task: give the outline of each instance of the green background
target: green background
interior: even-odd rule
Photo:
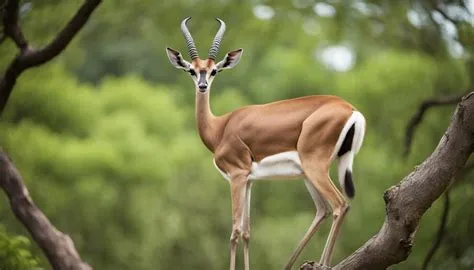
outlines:
[[[211,104],[215,114],[223,114],[241,106],[313,94],[337,94],[355,105],[368,119],[364,145],[354,161],[354,177],[356,192],[335,248],[334,264],[349,255],[377,232],[384,220],[383,190],[397,183],[432,152],[450,121],[454,105],[429,110],[417,131],[410,156],[402,157],[405,126],[425,98],[463,93],[474,86],[474,16],[465,10],[474,1],[444,1],[458,23],[454,24],[435,11],[434,1],[351,1],[275,0],[271,1],[189,0],[170,1],[118,0],[103,2],[65,52],[49,64],[28,71],[20,78],[0,122],[0,144],[19,168],[36,203],[59,229],[71,236],[83,259],[97,269],[111,270],[180,269],[224,269],[228,268],[231,221],[229,186],[212,164],[212,156],[201,142],[195,128],[194,109],[194,87],[189,75],[172,67],[164,53],[167,46],[180,50],[188,58],[179,25],[183,17],[194,16],[189,25],[201,56],[205,57],[218,26],[215,17],[223,19],[228,27],[218,57],[233,49],[245,48],[239,66],[216,76],[211,92]],[[251,268],[256,269],[281,269],[311,222],[315,209],[302,180],[254,183],[252,202]],[[471,209],[474,199],[473,174],[466,173],[451,189],[451,206],[445,238],[434,260],[432,269],[472,269],[474,265],[474,216]],[[5,196],[0,205],[0,269],[50,269],[37,245],[28,241],[29,235],[14,217]],[[83,1],[23,1],[21,21],[26,37],[37,47],[47,44],[75,12]],[[438,200],[422,219],[409,260],[390,269],[419,269],[437,231],[443,203]],[[319,259],[330,225],[328,218],[298,260],[297,266],[307,259]],[[0,44],[0,71],[4,69],[17,53],[14,44],[8,40]],[[333,68],[334,63],[346,65],[344,69]],[[238,263],[241,268],[242,255],[239,247]]]

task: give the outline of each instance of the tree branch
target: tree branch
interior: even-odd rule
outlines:
[[[450,96],[444,97],[436,97],[427,99],[422,102],[419,107],[416,113],[412,117],[408,123],[406,129],[404,149],[403,156],[408,156],[411,149],[412,142],[415,131],[418,126],[421,122],[427,110],[432,107],[437,106],[452,105],[458,103],[464,95],[468,93],[464,93],[461,95]]]
[[[39,50],[32,51],[30,54],[26,55],[22,58],[22,63],[25,69],[43,64],[48,61],[49,61],[61,53],[67,46],[74,37],[85,24],[88,20],[90,16],[95,9],[101,2],[101,0],[86,0],[70,21],[52,41],[48,45],[43,48]]]
[[[28,49],[28,44],[25,38],[19,25],[19,0],[7,0],[5,8],[5,13],[3,19],[4,28],[4,32],[5,36],[10,37],[15,43],[18,48],[23,52]]]
[[[443,210],[437,234],[434,242],[432,246],[429,250],[425,258],[422,266],[422,270],[426,270],[431,260],[441,244],[441,243],[446,231],[446,226],[448,218],[450,206],[449,189],[447,189],[444,194],[444,199]]]
[[[52,41],[42,49],[35,50],[30,48],[27,41],[24,37],[18,22],[18,0],[9,0],[6,7],[6,14],[3,21],[6,35],[11,38],[20,49],[20,53],[9,65],[3,77],[0,81],[0,114],[2,113],[8,100],[17,79],[24,70],[46,63],[61,53],[67,46],[73,38],[88,20],[91,14],[101,2],[101,0],[86,0],[70,21]]]
[[[43,251],[54,269],[68,269],[87,270],[92,269],[89,265],[81,260],[70,237],[57,230],[50,222],[47,218],[35,204],[29,195],[28,191],[23,182],[22,177],[6,155],[0,149],[0,184],[9,199],[12,210],[16,216],[27,229]]]
[[[57,230],[31,199],[19,173],[9,159],[0,149],[0,186],[9,198],[11,209],[18,219],[27,229],[33,238],[43,251],[54,269],[88,270],[92,268],[80,258],[70,237]],[[62,52],[87,21],[94,10],[100,4],[101,0],[86,0],[70,21],[56,37],[44,48],[37,50],[30,48],[26,39],[23,34],[18,20],[19,14],[19,0],[7,0],[3,14],[4,36],[10,38],[14,41],[20,52],[9,65],[0,81],[0,116],[3,111],[18,77],[26,69],[46,63]]]
[[[358,269],[370,270],[375,269],[385,269],[389,266],[400,262],[406,259],[410,253],[417,228],[421,218],[435,200],[440,197],[447,188],[451,180],[463,167],[474,149],[474,91],[462,99],[455,112],[451,123],[434,152],[420,165],[399,183],[385,191],[384,198],[386,205],[386,217],[380,231],[376,234],[354,253],[332,268],[345,270]]]

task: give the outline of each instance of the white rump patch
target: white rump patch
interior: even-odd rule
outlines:
[[[258,162],[252,162],[252,167],[248,179],[251,180],[288,180],[292,179],[301,178],[304,174],[301,165],[300,159],[297,151],[288,151],[269,156],[265,158]],[[230,176],[226,173],[219,169],[214,160],[214,165],[223,176],[226,180],[230,180]]]
[[[347,133],[352,125],[355,124],[355,128],[353,142],[350,150],[356,154],[360,149],[362,145],[363,140],[365,131],[365,118],[361,113],[357,111],[353,111],[353,112],[349,118],[346,122],[340,134],[332,154],[331,156],[331,160],[335,160],[337,153],[340,149]]]
[[[338,167],[338,176],[341,187],[345,187],[345,176],[347,171],[352,172],[353,159],[360,149],[362,145],[365,133],[366,120],[362,114],[355,110],[347,121],[342,130],[333,153],[332,155],[332,159],[336,158],[337,153],[340,149],[349,129],[353,124],[355,127],[354,134],[350,150],[339,158]]]

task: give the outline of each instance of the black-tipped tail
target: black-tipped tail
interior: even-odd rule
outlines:
[[[344,180],[344,186],[345,192],[348,197],[352,199],[355,195],[355,190],[352,178],[352,174],[351,171],[347,170],[346,169]]]

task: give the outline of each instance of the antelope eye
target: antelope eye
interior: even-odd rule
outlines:
[[[210,75],[213,76],[215,76],[217,72],[215,69],[213,69]]]
[[[192,69],[190,69],[189,72],[191,76],[196,76],[196,74],[194,70]]]

